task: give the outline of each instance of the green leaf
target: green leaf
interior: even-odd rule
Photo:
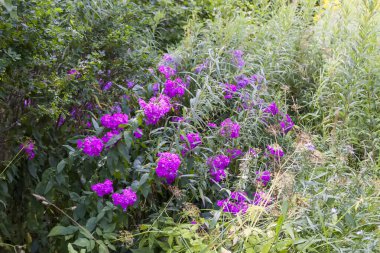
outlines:
[[[88,239],[84,238],[78,238],[73,244],[82,248],[89,248],[90,244],[90,241]]]
[[[63,160],[59,162],[57,166],[57,172],[60,173],[61,173],[64,168],[65,168],[66,162],[67,161]]]
[[[71,253],[78,253],[78,251],[76,251],[73,247],[71,243],[69,243],[68,246],[68,252]]]
[[[109,253],[109,251],[106,245],[101,241],[96,241],[100,244],[99,247],[99,253]]]
[[[48,237],[55,236],[69,235],[75,233],[77,230],[78,232],[78,227],[73,226],[69,226],[65,227],[60,225],[57,225],[52,229],[48,235]]]
[[[146,182],[149,177],[149,173],[145,173],[145,175],[144,173],[140,179],[140,180],[139,184],[141,188],[141,184],[142,185]]]
[[[97,219],[96,217],[92,217],[89,219],[88,220],[86,224],[86,228],[91,232],[95,229],[97,223]]]

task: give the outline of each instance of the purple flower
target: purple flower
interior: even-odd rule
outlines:
[[[137,127],[136,131],[133,132],[134,137],[138,139],[139,139],[143,136],[143,132],[142,129],[138,128]]]
[[[187,152],[193,149],[199,145],[203,143],[202,142],[200,135],[197,133],[188,133],[185,137],[181,135],[180,138],[180,140],[189,142],[183,145],[182,155],[185,156]]]
[[[194,220],[192,220],[191,223],[192,224],[194,225],[198,223]]]
[[[224,169],[225,169],[229,166],[230,162],[230,158],[224,155],[216,155],[218,156],[211,157],[207,160],[207,164],[210,168],[209,172],[212,177],[216,182],[220,182],[222,179],[226,177],[226,175]]]
[[[222,122],[221,125],[220,134],[225,137],[230,138],[238,138],[239,136],[240,127],[238,123],[236,123],[232,122],[230,118],[228,118]]]
[[[171,118],[171,122],[183,122],[184,120],[184,118],[182,117],[174,116]]]
[[[127,87],[130,89],[132,89],[135,85],[136,84],[132,81],[130,81],[126,80]]]
[[[267,206],[271,204],[272,202],[272,201],[269,195],[264,192],[256,192],[254,195],[252,203],[255,205],[263,206]]]
[[[170,98],[165,95],[160,94],[158,97],[154,97],[149,100],[149,103],[146,103],[143,99],[139,99],[139,103],[140,107],[144,110],[144,112],[146,119],[146,124],[149,125],[153,125],[157,124],[159,120],[167,114],[170,110],[171,109]]]
[[[102,183],[98,183],[91,186],[91,190],[95,192],[99,197],[103,197],[105,195],[111,194],[113,191],[113,183],[111,180],[107,179]]]
[[[30,141],[25,144],[22,144],[21,143],[20,148],[24,150],[27,155],[29,160],[30,160],[34,159],[35,155],[34,148],[34,143],[31,141]]]
[[[251,79],[247,77],[244,75],[240,75],[235,78],[235,79],[237,83],[237,89],[241,89],[244,88],[251,83]]]
[[[176,97],[181,97],[185,94],[185,90],[187,85],[184,83],[183,83],[182,79],[178,78],[177,77],[174,81],[169,79],[167,81],[166,79],[164,90],[163,92],[169,97],[172,98],[178,96]]]
[[[158,71],[166,77],[164,78],[168,78],[167,79],[176,74],[176,70],[168,66],[161,65],[158,67]]]
[[[258,157],[258,154],[255,149],[251,148],[249,148],[248,152],[246,153],[248,153],[254,157]]]
[[[261,75],[255,74],[251,76],[251,80],[254,82],[258,82],[256,83],[260,84],[264,81],[265,77]]]
[[[119,125],[128,123],[128,114],[116,113],[114,114],[106,114],[101,117],[101,124],[105,127],[111,129],[115,129],[119,128]]]
[[[176,154],[175,154],[168,152],[158,153],[159,158],[156,169],[156,173],[158,177],[165,178],[166,178],[167,183],[170,184],[174,181],[177,175],[177,172],[180,166],[181,162],[180,157]]]
[[[223,208],[223,212],[227,212],[231,213],[235,215],[239,213],[246,213],[247,210],[250,203],[245,192],[237,191],[233,192],[231,192],[231,194],[229,198],[217,201],[217,205]]]
[[[166,53],[162,56],[164,57],[162,58],[164,62],[169,63],[175,62],[174,61],[174,57],[173,59],[172,55]]]
[[[115,206],[119,206],[123,208],[124,211],[126,211],[128,207],[129,206],[133,206],[134,204],[137,200],[137,196],[135,192],[130,188],[126,188],[128,189],[124,189],[122,193],[116,193],[112,194],[113,203]]]
[[[225,94],[224,97],[226,99],[232,99],[233,95],[237,90],[237,89],[236,85],[226,83],[226,84],[223,85],[225,86],[224,89]]]
[[[232,52],[233,58],[233,63],[237,65],[236,66],[240,69],[244,68],[245,62],[242,57],[243,57],[243,51],[239,50],[235,50]]]
[[[279,113],[279,110],[275,102],[272,103],[266,108],[264,110],[265,113],[271,113],[273,116]]]
[[[232,149],[227,149],[226,152],[228,154],[230,159],[234,159],[243,155],[243,154],[242,150],[234,148]]]
[[[113,84],[111,81],[109,81],[106,83],[105,84],[102,89],[104,91],[106,91],[110,89]]]
[[[57,126],[60,127],[65,123],[65,118],[61,115],[60,115],[57,122]]]
[[[24,102],[24,107],[30,107],[31,103],[31,99],[29,98],[27,99],[25,99]]]
[[[152,89],[154,96],[156,96],[160,89],[160,84],[158,83],[154,83],[152,87]]]
[[[207,124],[208,127],[213,128],[217,128],[217,124],[211,122]]]
[[[115,136],[116,136],[120,133],[119,132],[118,130],[114,130],[107,132],[102,138],[103,143],[106,144]]]
[[[271,173],[268,171],[264,171],[262,172],[256,171],[256,175],[258,176],[257,181],[262,183],[265,186],[270,182],[271,178]]]
[[[308,149],[308,150],[313,151],[315,150],[315,146],[311,143],[310,142],[303,145]]]
[[[195,69],[195,73],[198,74],[202,71],[208,67],[209,62],[210,61],[206,60],[201,64],[197,65]]]
[[[94,136],[90,136],[88,137],[87,137],[83,140],[78,140],[77,145],[79,149],[83,149],[83,152],[88,155],[91,156],[99,156],[103,149],[104,145],[102,140]]]
[[[75,69],[70,69],[72,70],[68,70],[67,73],[67,74],[71,76],[74,75],[75,75],[76,80],[77,79],[81,77],[81,76],[80,72]]]
[[[267,148],[270,153],[271,154],[276,157],[281,157],[285,154],[284,153],[282,149],[279,145],[275,144],[273,145],[268,145]]]
[[[286,119],[285,119],[279,123],[283,132],[286,134],[287,133],[293,128],[294,124],[294,123],[288,114],[286,114]]]

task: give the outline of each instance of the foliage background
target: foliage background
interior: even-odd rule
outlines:
[[[166,210],[179,208],[180,204],[172,200],[169,191],[163,190],[164,194],[158,202],[146,207],[151,216],[140,217],[139,224],[146,223],[131,248],[149,248],[165,252],[174,245],[176,251],[199,252],[206,244],[210,250],[228,250],[235,252],[374,252],[379,249],[379,142],[380,138],[379,89],[379,1],[256,1],[115,1],[1,1],[0,31],[0,159],[1,163],[0,196],[0,245],[9,251],[44,252],[62,252],[90,248],[88,235],[72,234],[82,230],[56,209],[42,204],[32,194],[39,194],[55,204],[92,232],[96,231],[100,241],[114,241],[119,250],[128,251],[119,239],[120,226],[116,229],[112,208],[82,191],[83,180],[75,172],[78,168],[91,169],[97,166],[94,161],[89,165],[64,145],[73,145],[73,136],[80,137],[90,130],[83,130],[90,116],[96,118],[109,110],[126,90],[119,88],[107,93],[98,88],[97,79],[102,76],[125,88],[125,79],[136,81],[149,92],[150,78],[147,69],[156,66],[163,52],[169,51],[183,59],[183,68],[189,73],[205,58],[210,57],[223,66],[223,55],[228,49],[244,49],[248,70],[265,74],[268,85],[267,97],[277,101],[290,113],[297,123],[297,131],[283,142],[289,150],[290,161],[281,165],[281,173],[276,177],[291,186],[291,194],[282,193],[286,201],[278,203],[280,213],[267,213],[242,219],[225,216],[201,217],[209,230],[207,234],[198,233],[180,217],[184,213]],[[216,74],[212,70],[197,80],[193,91],[200,90],[196,103],[188,103],[191,110],[188,117],[200,128],[204,122],[198,119],[209,119],[227,110],[227,106],[206,91]],[[265,129],[248,127],[254,124],[241,115],[247,126],[247,142],[264,143],[267,136]],[[34,160],[28,161],[19,151],[20,144],[30,138],[36,141],[38,155]],[[296,147],[306,138],[311,139],[317,148],[316,161]],[[198,192],[192,193],[190,199],[201,206],[203,196],[213,196],[216,191],[206,186],[204,195]],[[66,236],[54,237],[47,236],[57,224],[73,230],[57,233]],[[79,80],[67,78],[66,70],[77,68],[83,74]],[[87,103],[98,104],[99,110],[92,114],[86,107]],[[67,119],[63,127],[57,127],[60,115]],[[131,230],[128,217],[123,221],[116,221]],[[232,78],[233,74],[226,66],[224,79]],[[93,217],[105,222],[95,225]],[[79,112],[75,117],[70,116],[73,109]],[[183,239],[170,244],[180,234]],[[25,106],[24,101],[29,99],[32,105]],[[246,238],[239,244],[234,238]],[[210,147],[221,145],[210,141]],[[280,187],[280,181],[272,187]]]

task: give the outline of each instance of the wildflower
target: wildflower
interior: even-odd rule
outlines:
[[[245,63],[245,62],[242,57],[244,53],[242,52],[244,51],[238,50],[234,50],[232,53],[233,57],[233,61],[237,66],[240,70],[241,69],[244,67]]]
[[[27,155],[29,160],[30,160],[34,159],[35,155],[34,148],[34,142],[32,141],[30,141],[25,144],[21,144],[20,148],[24,150]]]
[[[231,213],[235,215],[239,213],[246,213],[248,206],[250,202],[247,197],[247,193],[239,191],[234,191],[236,192],[231,192],[230,197],[226,199],[220,200],[217,201],[217,205],[223,208],[223,212],[227,212]]]
[[[164,78],[168,78],[167,79],[176,74],[176,70],[168,66],[161,65],[158,67],[158,71],[166,77]]]
[[[195,73],[198,74],[202,71],[208,67],[209,60],[208,62],[208,60],[206,60],[201,64],[197,65],[195,68]]]
[[[246,87],[247,85],[251,83],[251,79],[247,77],[244,75],[240,75],[235,78],[235,79],[237,83],[237,89],[241,89]]]
[[[119,132],[118,130],[114,130],[107,132],[102,138],[103,143],[106,144],[115,136],[116,136],[120,133]]]
[[[57,126],[60,127],[65,123],[65,118],[61,115],[60,115],[57,121]]]
[[[182,79],[178,78],[177,77],[174,81],[169,79],[167,81],[166,79],[164,90],[163,92],[169,97],[172,98],[178,96],[176,97],[181,97],[184,95],[186,87],[186,85],[187,84],[183,83]]]
[[[31,103],[31,99],[29,98],[27,99],[25,99],[24,102],[24,107],[30,107]]]
[[[183,122],[184,120],[184,118],[182,117],[175,116],[171,118],[171,122]]]
[[[257,150],[253,148],[249,148],[248,152],[246,153],[248,153],[252,156],[254,157],[258,157],[258,152],[260,151],[257,151]]]
[[[159,120],[167,114],[170,110],[171,109],[170,98],[165,95],[160,94],[158,97],[154,97],[149,100],[149,103],[146,103],[143,99],[139,99],[139,102],[140,106],[144,111],[144,113],[146,117],[146,124],[150,125],[154,125],[158,123]]]
[[[173,59],[172,55],[166,53],[162,56],[164,57],[162,58],[164,62],[169,63],[175,62],[174,61],[174,57]]]
[[[209,172],[213,179],[217,182],[221,181],[222,179],[226,177],[226,175],[224,169],[228,167],[230,163],[230,158],[224,155],[216,155],[218,156],[211,157],[207,160],[207,164],[210,168]]]
[[[260,173],[259,171],[256,171],[256,175],[258,176],[257,181],[262,183],[265,186],[270,182],[271,178],[271,173],[268,171],[264,171]]]
[[[162,178],[166,178],[167,183],[170,184],[174,181],[177,175],[177,172],[180,166],[181,162],[180,157],[176,154],[175,154],[168,152],[158,153],[159,158],[158,163],[156,168],[156,172],[157,176]]]
[[[154,83],[152,87],[152,89],[154,96],[156,96],[160,89],[160,84],[158,83]]]
[[[220,134],[225,137],[230,138],[237,138],[239,137],[240,125],[237,123],[231,122],[233,121],[229,118],[228,118],[222,122],[221,125]]]
[[[197,224],[198,223],[194,220],[192,220],[191,223],[193,225]]]
[[[77,145],[79,149],[83,149],[83,152],[88,155],[91,156],[99,156],[103,149],[104,145],[102,140],[94,136],[90,136],[88,137],[87,137],[83,140],[78,140]]]
[[[284,120],[280,122],[280,125],[282,130],[285,134],[287,133],[293,128],[294,124],[294,123],[288,114],[286,114],[286,119],[284,119]]]
[[[107,179],[102,183],[98,183],[91,186],[91,190],[95,192],[99,197],[103,197],[105,195],[109,194],[113,192],[113,182],[111,180]]]
[[[128,122],[128,115],[126,114],[120,113],[116,113],[114,114],[106,114],[101,117],[101,124],[105,127],[111,129],[116,129],[122,124],[127,124]]]
[[[251,80],[254,82],[258,82],[256,83],[261,84],[265,79],[265,77],[261,75],[255,74],[251,76]]]
[[[304,145],[307,149],[311,151],[315,151],[315,146],[310,142],[305,144]]]
[[[255,205],[263,206],[267,206],[271,204],[272,202],[272,201],[269,195],[264,192],[256,192],[253,197],[253,199],[252,203]]]
[[[266,108],[264,110],[265,113],[271,113],[273,116],[279,113],[279,110],[275,102],[272,103]]]
[[[281,157],[285,154],[284,153],[282,149],[279,145],[275,144],[273,145],[268,145],[267,148],[270,153],[271,154],[275,156],[276,157]]]
[[[136,84],[132,81],[130,81],[126,80],[127,87],[130,89],[132,89],[135,85]]]
[[[134,137],[138,139],[139,139],[143,136],[143,132],[142,129],[138,128],[137,127],[136,131],[133,132]]]
[[[226,84],[223,85],[225,86],[224,89],[225,94],[224,97],[226,99],[232,99],[233,95],[237,90],[237,89],[236,85],[226,83]]]
[[[228,149],[227,148],[226,153],[228,153],[230,159],[234,159],[238,157],[243,155],[243,154],[242,150],[234,148],[232,149]]]
[[[104,91],[106,91],[110,89],[113,84],[111,81],[109,81],[106,83],[105,84],[102,89]]]
[[[188,151],[193,149],[199,145],[203,143],[202,142],[200,135],[197,133],[188,133],[185,137],[181,135],[180,138],[180,140],[188,142],[188,145],[187,143],[183,145],[182,155],[184,156]]]
[[[207,124],[208,127],[213,128],[217,128],[217,124],[210,122]]]
[[[70,75],[78,75],[79,73],[80,72],[75,69],[71,69],[67,71],[67,74]]]
[[[113,204],[116,206],[120,206],[122,207],[124,211],[126,211],[128,206],[133,206],[134,204],[137,200],[137,196],[135,192],[130,188],[126,188],[128,189],[124,189],[122,193],[116,193],[112,194]]]

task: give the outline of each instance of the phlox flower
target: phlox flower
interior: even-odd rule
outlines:
[[[280,156],[281,158],[284,154],[283,150],[282,149],[279,145],[275,144],[271,145],[269,145],[268,144],[267,149],[270,153],[272,155],[279,158]]]
[[[128,206],[133,206],[134,204],[137,200],[137,196],[135,192],[130,188],[126,188],[128,189],[124,189],[122,193],[116,193],[112,194],[113,204],[116,206],[120,206],[125,211],[127,210]]]
[[[91,186],[91,190],[95,192],[100,197],[104,197],[102,196],[107,195],[113,192],[113,182],[111,180],[107,179],[102,183],[98,183]]]
[[[146,119],[146,124],[150,125],[154,125],[158,123],[159,120],[167,114],[170,110],[171,109],[170,98],[165,95],[160,94],[158,97],[154,97],[150,99],[148,103],[146,103],[143,99],[139,99],[139,103],[142,110],[143,108]]]
[[[143,132],[142,129],[138,128],[133,132],[134,137],[138,139],[139,139],[143,136]]]
[[[87,137],[83,140],[78,140],[77,142],[77,146],[79,149],[83,149],[83,152],[88,155],[91,156],[99,156],[103,149],[104,145],[103,141],[100,139],[94,136],[90,136],[88,137]]]
[[[284,119],[279,123],[283,132],[286,134],[287,133],[293,128],[294,124],[294,123],[288,114],[286,114],[285,119]]]
[[[156,172],[157,176],[162,178],[166,178],[167,183],[169,184],[173,183],[177,175],[178,170],[181,164],[181,162],[180,157],[176,154],[175,154],[168,152],[158,153],[159,159],[157,163]]]
[[[239,137],[240,125],[237,123],[231,122],[233,121],[229,118],[228,118],[222,122],[221,125],[220,134],[225,137],[230,138],[237,138]]]
[[[120,113],[116,113],[114,114],[106,114],[101,117],[101,124],[105,127],[111,129],[116,129],[122,124],[127,124],[128,122],[128,115],[126,114]]]
[[[30,141],[25,144],[22,144],[21,143],[20,148],[24,150],[24,151],[27,155],[29,160],[30,160],[34,159],[35,155],[34,148],[35,148],[34,146],[34,142],[32,141]]]
[[[171,98],[176,97],[181,97],[185,94],[185,90],[187,85],[179,78],[176,78],[174,81],[169,79],[167,80],[166,81],[164,85],[164,89],[163,91],[167,96]]]
[[[262,172],[256,171],[256,175],[258,176],[257,181],[261,183],[265,186],[269,183],[271,179],[271,175],[270,171],[264,171]]]
[[[275,102],[272,103],[266,108],[264,110],[265,113],[271,113],[273,116],[279,113],[279,110]]]
[[[164,78],[168,78],[167,79],[176,74],[176,70],[170,67],[170,66],[161,65],[158,67],[158,71],[166,77]]]

